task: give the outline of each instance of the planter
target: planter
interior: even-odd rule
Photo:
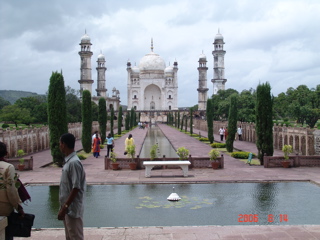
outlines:
[[[18,168],[19,171],[24,171],[25,165],[20,165],[19,163]]]
[[[289,168],[290,162],[291,161],[282,161],[281,163],[284,168]]]
[[[220,162],[216,161],[213,161],[212,163],[211,161],[211,165],[213,169],[218,169],[220,165]]]
[[[133,162],[131,162],[130,161],[129,166],[131,170],[136,170],[137,168],[137,163]]]
[[[119,163],[111,163],[112,169],[114,170],[118,170],[119,168]]]

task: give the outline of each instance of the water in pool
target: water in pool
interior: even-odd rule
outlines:
[[[136,226],[162,226],[241,225],[255,224],[259,225],[276,224],[298,225],[305,224],[320,224],[320,210],[319,206],[320,192],[320,186],[307,182],[278,182],[274,183],[223,183],[201,184],[145,184],[123,185],[89,185],[87,189],[84,222],[85,227],[113,227]],[[59,206],[58,199],[58,186],[28,186],[27,188],[33,201],[24,207],[26,212],[34,213],[36,216],[34,228],[50,228],[63,227],[63,222],[56,220]],[[171,202],[166,199],[172,192],[172,187],[175,187],[175,191],[182,199],[177,202]]]

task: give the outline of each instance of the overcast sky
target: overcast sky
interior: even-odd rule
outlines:
[[[78,0],[54,0],[50,1],[36,0],[0,0],[0,24],[1,28],[0,41],[0,89],[29,91],[44,94],[48,89],[49,81],[52,71],[63,71],[66,86],[79,89],[80,70],[79,43],[86,30],[91,39],[93,56],[92,61],[92,77],[95,82],[92,89],[96,89],[96,60],[101,50],[106,58],[106,86],[110,95],[113,86],[120,91],[121,104],[127,105],[127,77],[126,64],[129,59],[133,65],[138,64],[143,56],[150,52],[150,43],[153,38],[155,52],[163,58],[167,66],[177,60],[179,69],[178,74],[179,87],[178,94],[178,107],[194,106],[198,101],[198,65],[199,55],[203,52],[207,57],[209,97],[213,94],[213,58],[212,54],[214,38],[219,29],[224,38],[226,88],[233,88],[240,92],[245,89],[256,88],[259,82],[269,82],[272,88],[272,92],[275,96],[291,87],[295,87],[304,84],[311,88],[320,83],[320,0],[227,0],[223,1],[213,0],[134,0],[96,0],[92,1]]]

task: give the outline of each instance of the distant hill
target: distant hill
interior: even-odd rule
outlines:
[[[22,91],[8,90],[0,90],[0,97],[8,101],[12,104],[13,104],[19,99],[23,97],[38,96],[39,96],[39,94],[31,92]]]

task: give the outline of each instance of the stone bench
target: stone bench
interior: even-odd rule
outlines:
[[[145,167],[145,177],[150,177],[152,168],[155,166],[159,166],[160,165],[164,166],[171,165],[177,165],[181,167],[182,168],[184,177],[187,177],[188,175],[188,166],[191,164],[190,161],[144,161],[143,164]]]

